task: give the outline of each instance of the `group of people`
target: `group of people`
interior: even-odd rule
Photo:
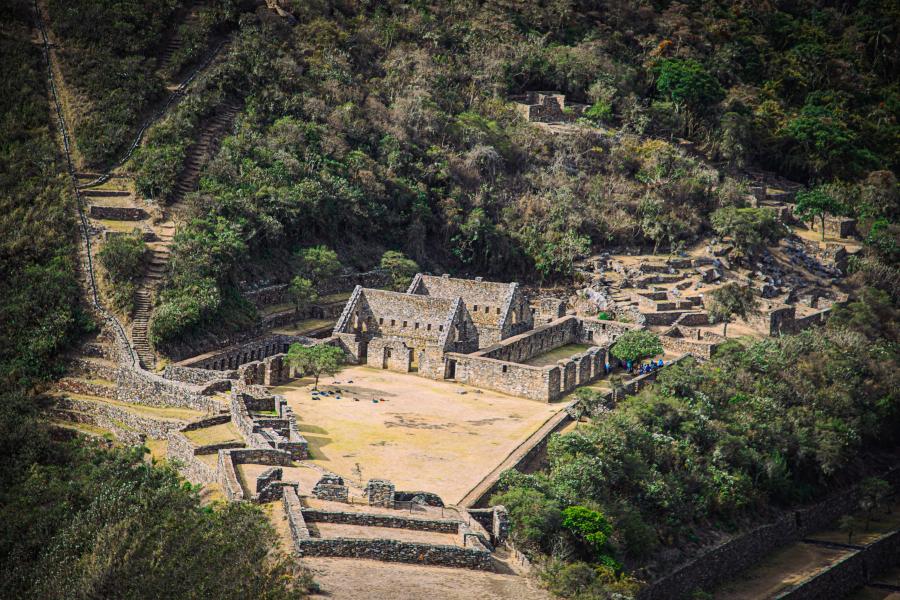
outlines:
[[[605,373],[608,375],[617,367],[628,372],[633,375],[637,376],[651,373],[662,368],[665,364],[662,358],[657,361],[652,360],[647,363],[635,364],[631,360],[626,361],[622,360],[615,362],[611,365],[609,362],[605,363]]]

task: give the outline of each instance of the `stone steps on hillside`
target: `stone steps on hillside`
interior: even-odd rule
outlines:
[[[170,204],[174,209],[183,200],[184,196],[196,190],[203,164],[217,151],[219,141],[232,124],[240,109],[240,105],[232,101],[228,101],[220,107],[214,115],[204,123],[196,142],[188,149],[186,158],[170,199]]]

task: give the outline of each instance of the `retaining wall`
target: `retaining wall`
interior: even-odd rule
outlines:
[[[219,476],[216,469],[197,457],[194,446],[181,431],[173,431],[168,434],[167,457],[171,460],[178,460],[179,464],[179,471],[186,479],[195,484],[208,484],[218,482]]]
[[[328,539],[310,538],[295,541],[296,553],[301,556],[326,556],[370,559],[384,561],[443,566],[493,571],[492,555],[475,535],[467,537],[467,547],[407,542],[387,539],[364,539],[334,538]]]
[[[166,379],[149,372],[128,366],[118,368],[116,379],[119,400],[160,407],[185,407],[207,412],[218,413],[222,406],[216,401],[201,394],[201,388],[183,383]]]
[[[98,401],[93,401],[69,398],[59,398],[57,406],[62,409],[86,413],[93,415],[97,425],[108,429],[131,430],[142,433],[157,439],[166,439],[169,432],[177,430],[184,426],[185,421],[175,419],[155,418],[136,414],[123,407]]]
[[[396,515],[363,513],[355,512],[333,511],[303,508],[302,513],[306,522],[322,522],[366,526],[404,529],[457,534],[461,523],[457,520],[421,519]]]

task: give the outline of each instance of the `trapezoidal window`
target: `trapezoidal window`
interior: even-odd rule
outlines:
[[[503,365],[502,368],[502,373],[507,373],[508,369],[508,367],[507,365]]]

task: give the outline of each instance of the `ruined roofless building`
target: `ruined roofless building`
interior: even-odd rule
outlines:
[[[436,379],[446,378],[444,355],[448,352],[469,353],[496,343],[503,339],[531,329],[533,321],[530,308],[518,285],[417,274],[406,293],[356,287],[334,329],[334,335],[341,339],[353,362],[400,372],[416,371],[421,375]]]

